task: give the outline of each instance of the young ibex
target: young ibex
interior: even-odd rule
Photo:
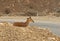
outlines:
[[[27,27],[30,22],[34,22],[32,18],[30,17],[28,18],[27,18],[26,22],[15,22],[14,21],[13,26],[23,27]]]

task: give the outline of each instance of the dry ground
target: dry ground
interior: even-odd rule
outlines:
[[[47,29],[46,28],[42,28],[38,27],[40,28],[34,27],[21,27],[9,26],[4,27],[6,26],[0,26],[0,41],[60,41],[60,37],[59,37],[55,35]]]

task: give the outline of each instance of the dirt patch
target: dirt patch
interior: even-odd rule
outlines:
[[[0,26],[0,41],[60,41],[60,37],[59,37],[55,35],[47,29],[46,28],[34,27],[21,27],[9,26],[3,27],[5,26]]]

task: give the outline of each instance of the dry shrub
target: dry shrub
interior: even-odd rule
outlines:
[[[5,8],[4,13],[5,14],[7,15],[11,13],[10,8]]]

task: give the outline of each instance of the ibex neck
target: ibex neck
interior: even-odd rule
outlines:
[[[25,23],[28,25],[29,23],[28,19]]]

